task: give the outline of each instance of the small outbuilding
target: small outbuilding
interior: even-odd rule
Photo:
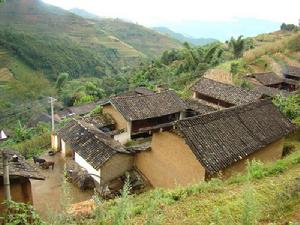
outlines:
[[[205,78],[201,78],[193,85],[191,89],[193,92],[193,98],[200,100],[204,103],[209,105],[212,104],[226,108],[250,103],[259,100],[264,96],[256,92],[246,89],[228,84],[223,83],[213,80]]]
[[[261,84],[267,87],[274,88],[291,92],[291,91],[295,91],[298,87],[297,83],[293,80],[287,79],[279,76],[272,72],[268,72],[264,73],[255,73],[248,76],[254,78]]]
[[[152,137],[151,150],[136,155],[135,165],[140,172],[145,176],[154,187],[159,187],[172,188],[178,185],[183,186],[207,180],[221,173],[225,178],[235,173],[241,172],[246,169],[246,161],[254,159],[266,162],[271,162],[282,158],[283,142],[285,136],[297,128],[284,116],[279,111],[269,99],[260,101],[227,109],[185,119],[178,121],[172,130],[154,133]]]
[[[289,65],[285,65],[282,71],[283,74],[285,78],[293,80],[300,81],[300,67],[291,66]]]
[[[4,195],[3,172],[3,151],[7,155],[9,162],[10,187],[11,193],[11,197],[13,201],[26,203],[33,204],[32,192],[30,179],[41,180],[46,179],[38,171],[35,167],[26,162],[24,157],[19,154],[19,153],[12,150],[5,149],[5,150],[0,151],[0,178],[1,176],[0,183],[0,201],[3,202],[4,200]],[[0,212],[4,209],[2,203],[0,206]]]
[[[98,190],[105,186],[108,182],[123,175],[124,173],[132,168],[134,159],[132,152],[126,150],[125,147],[105,133],[94,126],[82,120],[76,120],[74,119],[66,125],[59,133],[59,138],[61,138],[61,148],[63,154],[73,156],[75,162],[88,171],[95,181],[95,184]]]

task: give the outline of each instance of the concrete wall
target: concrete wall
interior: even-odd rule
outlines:
[[[247,167],[247,160],[251,161],[252,160],[254,159],[259,160],[265,163],[272,162],[277,161],[275,160],[281,159],[283,150],[284,140],[283,138],[282,138],[270,144],[262,149],[257,151],[246,158],[237,162],[226,169],[222,172],[222,175],[226,178],[227,178],[234,174],[238,173],[245,172]]]
[[[182,138],[175,134],[170,132],[161,132],[159,133],[154,133],[152,138],[151,151],[144,152],[136,154],[135,166],[149,181],[154,187],[159,187],[172,188],[178,186],[185,186],[205,180],[205,170]]]
[[[13,201],[18,202],[28,203],[32,204],[33,203],[32,196],[31,184],[29,179],[21,177],[13,179],[10,179],[10,183],[11,195]],[[4,192],[3,179],[1,176],[0,189],[0,199],[1,203],[5,200],[4,199]],[[1,204],[0,205],[0,212],[2,212],[4,208],[2,204]]]
[[[115,121],[116,123],[116,129],[127,129],[128,127],[127,121],[125,119],[111,104],[108,104],[103,106],[103,113],[107,113],[110,114]]]
[[[116,154],[112,157],[102,166],[101,171],[101,177],[103,182],[105,183],[110,181],[121,176],[127,171],[133,168],[134,156],[126,154]]]
[[[72,150],[70,145],[62,139],[61,140],[61,146],[62,156],[65,157],[72,157],[73,153],[73,150]]]
[[[77,153],[75,151],[75,162],[79,165],[84,168],[88,171],[88,173],[97,175],[100,177],[95,176],[92,176],[95,181],[99,184],[101,183],[100,176],[101,178],[101,172],[100,168],[99,170],[94,169],[90,164]]]

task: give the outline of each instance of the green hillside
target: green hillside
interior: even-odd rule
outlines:
[[[177,48],[181,46],[177,41],[159,34],[137,25],[120,21],[111,23],[112,20],[108,20],[98,21],[85,19],[70,12],[44,3],[38,0],[8,0],[0,6],[0,27],[1,31],[0,40],[0,44],[11,52],[17,55],[29,65],[36,69],[40,69],[47,73],[50,78],[56,78],[58,72],[68,72],[74,77],[85,75],[99,76],[116,74],[123,68],[127,66],[133,65],[147,57],[151,58],[160,54],[165,50],[173,48]]]

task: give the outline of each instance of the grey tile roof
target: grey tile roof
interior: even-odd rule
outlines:
[[[9,149],[5,149],[0,151],[0,176],[3,176],[3,154],[2,156],[3,150],[8,157],[9,163],[9,172],[10,176],[16,176],[28,178],[30,179],[43,180],[45,179],[45,177],[41,175],[35,167],[29,164],[21,154],[15,151]],[[14,162],[13,163],[12,159],[15,154],[18,158],[18,161]]]
[[[77,106],[73,106],[66,109],[71,113],[73,113],[77,115],[83,115],[91,112],[97,105],[97,103],[93,102],[91,103],[89,103]]]
[[[285,65],[283,68],[283,74],[292,76],[297,77],[299,77],[300,79],[300,67],[291,66],[289,65]]]
[[[174,91],[164,91],[166,92],[156,93],[149,95],[134,96],[116,97],[111,99],[110,102],[124,117],[127,121],[143,120],[145,119],[159,117],[180,112],[185,111],[186,107],[185,102],[179,97],[178,97]]]
[[[254,86],[252,90],[253,91],[257,92],[263,95],[270,97],[274,97],[278,95],[287,96],[290,94],[286,91],[282,90],[280,90],[276,88],[267,87],[262,85],[257,85],[251,84]]]
[[[177,125],[183,136],[197,158],[206,169],[209,174],[213,174],[223,170],[232,164],[242,159],[273,142],[283,137],[297,128],[292,123],[280,113],[270,100],[264,100],[245,105],[239,106],[179,121]]]
[[[279,77],[279,76],[272,72],[267,72],[269,73],[257,73],[250,75],[252,76],[263,85],[267,85],[266,86],[270,85],[279,84],[283,82],[283,78]]]
[[[262,97],[260,94],[243,88],[219,82],[209,79],[205,78],[201,78],[200,80],[193,85],[192,90],[201,94],[207,96],[235,105],[240,105],[245,104],[256,101],[257,100]]]
[[[200,114],[205,114],[211,112],[216,111],[216,109],[210,106],[206,105],[202,103],[196,99],[194,99],[190,98],[190,99],[185,100],[187,107],[187,108],[199,113]]]
[[[116,141],[108,135],[103,132],[99,130],[94,126],[85,122],[82,120],[76,120],[74,119],[70,122],[58,132],[59,136],[67,143],[71,146],[71,148],[83,158],[96,169],[98,169],[115,154],[120,153],[128,154],[125,148],[120,143]]]

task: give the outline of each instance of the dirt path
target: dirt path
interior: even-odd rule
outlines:
[[[64,201],[63,193],[64,193],[63,183],[64,177],[64,169],[66,161],[61,157],[60,152],[54,156],[48,156],[46,155],[42,157],[48,161],[54,161],[55,165],[54,170],[50,169],[46,170],[39,169],[42,174],[46,177],[46,181],[39,181],[33,180],[31,181],[32,185],[33,199],[35,209],[37,210],[44,219],[52,212],[58,212],[61,208],[61,202]],[[72,196],[70,198],[71,203],[76,203],[90,199],[94,193],[91,191],[87,192],[83,192],[78,188],[71,184],[67,182],[65,186],[65,190],[68,190],[68,195]]]

